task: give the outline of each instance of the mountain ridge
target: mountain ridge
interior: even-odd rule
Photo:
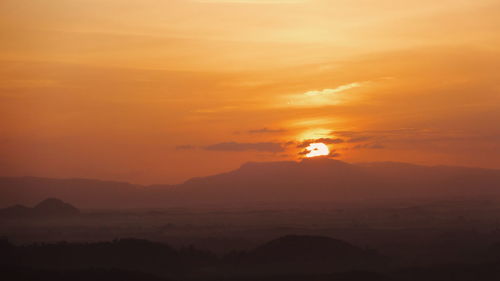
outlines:
[[[300,161],[246,162],[237,169],[227,172],[204,177],[196,177],[176,185],[142,185],[120,182],[85,179],[57,179],[30,177],[0,177],[0,206],[19,204],[31,205],[45,198],[52,197],[61,198],[87,208],[145,208],[196,205],[210,205],[247,204],[267,202],[311,202],[315,201],[348,202],[364,202],[374,200],[414,198],[500,198],[500,170],[491,169],[445,166],[426,166],[407,163],[394,162],[348,163],[337,160],[322,158],[314,158]]]

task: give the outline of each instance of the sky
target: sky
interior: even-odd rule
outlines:
[[[0,8],[0,174],[7,176],[34,176],[64,178],[92,178],[140,183],[179,183],[192,177],[209,175],[232,170],[249,161],[295,161],[305,156],[308,144],[321,142],[329,146],[331,158],[349,162],[398,161],[429,165],[450,165],[500,168],[500,2],[486,0],[195,0],[1,0]]]

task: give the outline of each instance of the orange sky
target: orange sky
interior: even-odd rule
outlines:
[[[188,178],[231,170],[248,161],[298,160],[308,140],[323,138],[338,159],[350,162],[367,161],[401,161],[425,164],[444,164],[500,168],[500,3],[488,0],[423,0],[415,1],[377,0],[131,0],[1,0],[0,5],[0,169],[2,175],[60,177],[83,177],[147,183],[178,183]]]

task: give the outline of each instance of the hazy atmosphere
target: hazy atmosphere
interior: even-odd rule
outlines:
[[[0,0],[0,279],[12,281],[500,281],[500,2],[496,0],[18,0]]]
[[[302,157],[300,144],[308,140],[325,139],[335,158],[350,162],[395,161],[418,163],[500,168],[500,91],[499,87],[500,43],[500,3],[488,0],[378,1],[269,0],[255,1],[223,0],[219,1],[173,0],[168,1],[64,0],[5,0],[0,3],[1,64],[0,93],[0,169],[3,176],[34,176],[64,178],[94,178],[146,184],[159,183],[180,183],[190,178],[234,170],[247,161],[297,160]]]

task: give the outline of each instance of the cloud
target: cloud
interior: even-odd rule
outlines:
[[[307,154],[311,152],[310,150],[306,149],[303,150],[299,152],[298,151],[298,155],[302,156]]]
[[[430,132],[423,130],[419,130],[411,128],[400,128],[398,129],[378,130],[356,131],[334,131],[330,134],[333,136],[339,136],[346,139],[346,143],[356,143],[371,142],[372,147],[370,147],[370,144],[358,145],[353,148],[381,148],[380,141],[385,143],[391,141],[407,139],[421,139],[422,136],[427,136]],[[377,145],[373,145],[373,144],[377,143]]]
[[[346,142],[351,143],[364,142],[369,140],[373,138],[373,136],[357,136],[359,137],[354,137],[347,140]]]
[[[234,152],[247,151],[274,152],[283,152],[284,148],[281,143],[269,142],[248,143],[228,142],[224,142],[222,143],[218,143],[203,147],[205,150],[216,151],[232,151]]]
[[[191,145],[179,145],[174,148],[177,150],[192,150],[196,148],[195,146]]]
[[[373,143],[369,144],[360,144],[353,147],[352,149],[384,149],[385,147],[384,145],[377,143]]]
[[[350,101],[354,98],[350,95],[340,95],[340,93],[356,88],[363,86],[366,82],[355,82],[348,84],[342,85],[335,88],[329,88],[318,90],[312,90],[302,93],[282,96],[282,100],[280,100],[278,106],[295,107],[319,107],[336,105]]]
[[[333,152],[332,150],[328,156],[330,158],[336,158],[341,156],[341,154],[336,152],[334,149]]]
[[[325,156],[320,156],[318,157],[322,157],[335,158],[340,156],[342,155],[335,150],[331,150],[329,154]],[[306,155],[311,152],[310,150],[306,149],[303,150],[299,152],[298,153],[299,156],[302,156]]]
[[[305,95],[310,96],[326,95],[338,93],[354,88],[361,87],[363,83],[359,82],[353,82],[355,83],[345,84],[347,85],[342,85],[332,89],[314,90],[304,93]]]
[[[265,127],[260,129],[249,130],[248,133],[253,134],[258,134],[275,133],[279,133],[286,132],[286,130],[282,129],[269,129]]]
[[[320,138],[318,139],[311,139],[301,142],[296,146],[299,148],[304,148],[308,146],[313,143],[335,144],[338,144],[346,142],[342,139],[338,138]]]
[[[397,128],[399,129],[378,130],[356,131],[332,131],[332,135],[344,137],[355,138],[368,138],[377,137],[394,136],[398,136],[414,134],[419,134],[423,132],[422,130],[418,130],[413,128]]]
[[[352,137],[360,134],[360,132],[352,131],[332,131],[331,134],[333,135],[345,137]]]

